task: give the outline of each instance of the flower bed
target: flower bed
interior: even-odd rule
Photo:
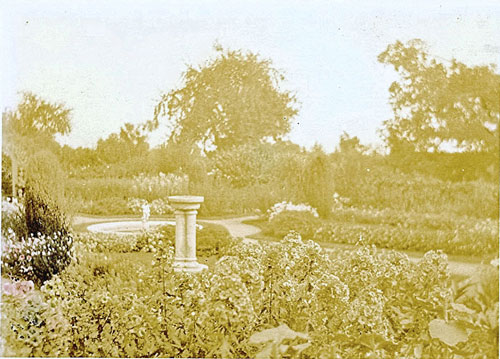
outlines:
[[[484,295],[474,295],[476,288],[470,283],[454,292],[450,282],[446,258],[443,254],[429,251],[419,263],[411,263],[407,256],[397,253],[381,254],[367,247],[348,253],[336,253],[334,261],[312,241],[304,242],[293,232],[277,245],[251,245],[240,243],[230,248],[213,269],[194,275],[173,272],[173,248],[162,246],[152,265],[107,256],[103,253],[83,253],[79,260],[44,285],[39,294],[24,298],[3,293],[2,336],[5,341],[4,355],[103,357],[267,357],[274,352],[276,357],[298,355],[304,358],[412,357],[419,358],[452,358],[455,354],[473,358],[494,357],[498,350],[498,289],[498,273],[496,269],[478,282]],[[476,298],[481,304],[474,304],[470,298]]]
[[[354,208],[338,210],[332,214],[333,220],[321,220],[314,217],[308,212],[288,211],[282,211],[263,226],[263,233],[280,239],[290,230],[295,230],[308,239],[312,239],[318,242],[346,244],[358,244],[375,245],[381,248],[422,251],[435,250],[439,249],[449,254],[480,255],[497,253],[499,249],[498,236],[498,224],[488,219],[479,220],[471,218],[440,215],[412,214],[403,213],[397,214],[391,211],[361,210]]]
[[[471,229],[439,230],[434,230],[415,228],[406,228],[399,226],[396,227],[388,225],[369,225],[345,223],[325,223],[318,227],[312,238],[316,241],[320,242],[376,245],[377,247],[393,249],[423,251],[434,250],[440,249],[449,254],[470,255],[475,255],[480,256],[486,254],[493,254],[498,252],[498,237],[489,231],[484,231]]]

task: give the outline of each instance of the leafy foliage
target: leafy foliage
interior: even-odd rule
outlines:
[[[56,134],[68,134],[71,128],[70,123],[70,116],[71,110],[65,107],[61,104],[51,103],[30,92],[26,92],[22,94],[22,100],[17,107],[15,111],[11,111],[7,113],[6,120],[7,131],[21,137],[32,137],[42,135],[52,137]]]
[[[284,80],[284,76],[273,68],[270,60],[261,60],[258,55],[229,50],[225,51],[220,47],[216,47],[218,57],[208,61],[198,68],[191,66],[183,73],[184,86],[164,94],[156,107],[154,119],[151,123],[152,127],[157,127],[161,117],[167,115],[173,129],[170,140],[177,143],[200,143],[205,151],[209,152],[214,146],[218,149],[226,149],[246,143],[257,142],[267,137],[277,139],[289,132],[291,118],[297,114],[297,110],[293,107],[296,101],[292,93],[279,89],[279,82]]]
[[[483,338],[471,333],[467,342],[458,343],[453,350],[445,343],[431,337],[430,328],[445,312],[453,321],[457,313],[445,255],[431,251],[418,263],[411,263],[407,256],[393,252],[381,253],[367,247],[353,252],[338,252],[329,257],[314,242],[304,242],[293,232],[280,243],[272,246],[238,243],[210,270],[194,275],[173,272],[173,249],[165,246],[157,255],[153,266],[118,255],[93,253],[83,254],[80,261],[44,285],[42,302],[27,308],[41,324],[27,342],[19,337],[28,338],[26,320],[16,314],[27,312],[9,310],[2,322],[8,350],[28,356],[38,353],[63,353],[67,356],[108,357],[155,357],[298,357],[361,357],[391,358],[396,357],[448,357],[456,350],[466,352],[475,347],[477,357],[490,353],[482,348]],[[60,325],[55,331],[58,339],[48,343],[55,317]],[[491,329],[484,328],[484,333],[493,335]],[[51,311],[39,310],[43,306]]]
[[[98,159],[106,163],[112,163],[121,162],[124,160],[128,160],[133,157],[142,157],[146,155],[149,149],[149,145],[146,140],[147,139],[146,135],[141,132],[140,128],[129,123],[127,123],[121,128],[119,133],[114,133],[110,135],[104,140],[100,139],[97,144],[96,153]]]
[[[265,228],[264,233],[278,238],[282,238],[291,230],[298,232],[302,237],[310,239],[315,233],[321,222],[314,215],[314,214],[308,211],[286,210],[277,214],[270,220],[268,225]]]
[[[500,109],[498,98],[500,94],[500,77],[493,66],[483,66],[469,67],[455,60],[448,64],[441,63],[434,59],[425,51],[424,44],[421,40],[412,40],[405,44],[398,42],[390,45],[378,58],[380,62],[392,65],[402,78],[399,82],[394,82],[390,88],[390,99],[394,112],[394,118],[384,122],[387,143],[392,150],[405,152],[405,147],[418,151],[437,150],[445,142],[454,142],[457,148],[472,151],[498,152]]]
[[[316,148],[310,155],[304,169],[302,189],[304,196],[306,202],[317,209],[320,216],[324,217],[329,215],[332,209],[333,203],[334,184],[332,182],[332,168],[331,163],[325,153],[320,148]]]
[[[24,199],[25,215],[28,233],[36,235],[39,233],[51,236],[55,233],[57,233],[62,236],[66,236],[69,232],[69,226],[65,215],[59,208],[50,198],[47,194],[37,190],[30,185],[27,185]]]

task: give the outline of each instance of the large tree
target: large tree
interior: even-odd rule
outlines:
[[[448,143],[460,150],[471,151],[494,152],[498,151],[500,111],[500,75],[495,72],[496,68],[492,65],[488,66],[468,66],[454,59],[450,61],[440,61],[429,55],[425,48],[425,44],[420,40],[412,40],[404,44],[399,41],[389,46],[377,59],[382,63],[392,65],[400,76],[400,80],[392,83],[390,90],[390,102],[393,108],[394,117],[384,122],[384,136],[389,147],[395,152],[416,151],[421,152],[442,150],[442,144]]]
[[[2,115],[2,151],[4,155],[8,155],[12,161],[12,193],[16,195],[16,187],[18,179],[18,167],[24,168],[29,166],[39,151],[56,152],[60,147],[55,140],[55,134],[68,134],[71,128],[71,110],[67,108],[62,104],[49,102],[30,92],[23,92],[21,101],[15,109],[6,111]]]
[[[266,138],[279,139],[290,131],[291,118],[297,114],[296,99],[293,94],[280,88],[280,82],[284,80],[283,74],[273,68],[270,60],[262,59],[257,55],[249,52],[235,51],[226,51],[216,46],[217,56],[198,67],[189,66],[183,75],[184,85],[163,95],[155,109],[154,117],[150,124],[152,128],[157,127],[161,118],[167,116],[172,129],[169,141],[197,144],[201,145],[206,153],[214,149],[225,149],[246,143],[260,141]]]
[[[125,125],[121,128],[119,133],[113,133],[105,139],[99,139],[96,148],[97,157],[106,163],[111,163],[124,162],[132,157],[145,156],[149,150],[149,145],[147,142],[147,136],[143,133],[139,127],[129,123],[125,123]]]

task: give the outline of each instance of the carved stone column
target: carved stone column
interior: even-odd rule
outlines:
[[[171,205],[175,208],[176,226],[175,246],[174,271],[195,272],[199,272],[209,267],[197,262],[196,253],[196,218],[197,210],[205,199],[200,196],[171,196],[168,198]]]

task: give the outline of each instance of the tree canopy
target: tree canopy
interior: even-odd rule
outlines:
[[[15,155],[15,152],[32,152],[40,148],[49,149],[53,151],[59,147],[54,138],[56,134],[66,134],[70,132],[71,126],[71,109],[66,108],[63,104],[49,102],[30,92],[23,92],[22,99],[15,110],[5,111],[2,116],[3,134],[3,150],[10,155]]]
[[[379,55],[378,60],[382,63],[392,65],[400,76],[400,80],[392,83],[390,90],[390,102],[393,108],[394,117],[384,122],[384,137],[391,151],[438,151],[442,149],[442,144],[448,143],[460,150],[471,151],[494,152],[498,151],[500,111],[500,75],[495,72],[496,68],[492,65],[470,67],[456,60],[441,62],[431,56],[426,52],[424,43],[420,40],[412,40],[404,44],[399,41],[388,46],[386,50]]]
[[[69,133],[71,128],[70,117],[71,110],[65,107],[63,104],[51,103],[30,92],[23,92],[22,99],[14,111],[8,111],[5,118],[7,127],[10,132],[15,133],[20,136],[24,136],[31,137],[43,135],[52,137],[56,134],[65,134]]]
[[[12,195],[16,195],[19,183],[18,172],[20,168],[25,170],[24,175],[34,183],[37,183],[40,188],[44,187],[55,193],[62,188],[60,184],[63,175],[59,168],[58,160],[56,154],[60,148],[59,144],[55,141],[55,134],[68,134],[71,128],[70,118],[71,111],[62,104],[49,102],[30,92],[23,92],[21,101],[15,110],[5,111],[2,116],[3,134],[2,150],[11,160]]]
[[[140,128],[130,123],[127,123],[121,128],[119,133],[113,133],[105,139],[99,139],[96,148],[97,157],[106,163],[114,163],[123,162],[133,157],[142,156],[146,155],[149,150],[149,145],[147,142],[147,136],[143,134]]]
[[[172,129],[169,141],[200,144],[206,153],[216,148],[223,149],[268,138],[279,139],[290,131],[291,118],[298,113],[296,97],[290,92],[280,89],[280,82],[284,80],[283,74],[272,67],[271,60],[262,60],[258,55],[248,52],[224,50],[220,47],[216,47],[217,55],[215,59],[209,60],[199,67],[189,66],[183,75],[183,86],[164,95],[156,106],[153,119],[149,124],[151,128],[156,128],[161,118],[167,116]]]

